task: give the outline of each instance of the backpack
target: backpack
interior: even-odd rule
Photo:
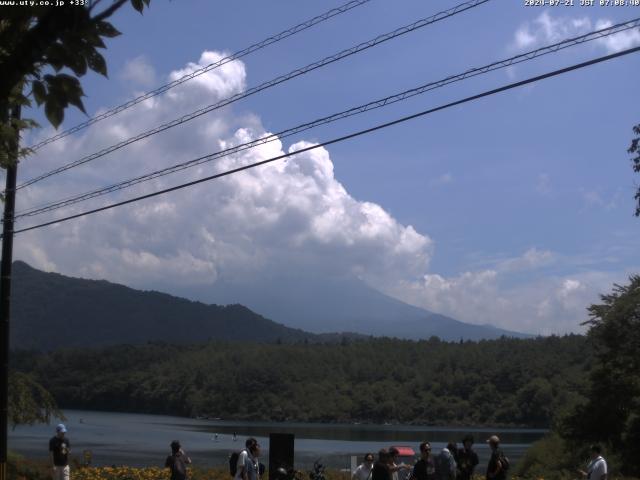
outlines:
[[[443,451],[435,457],[435,464],[436,474],[438,478],[443,479],[447,479],[455,477],[455,463],[454,458],[452,454],[446,455]]]
[[[510,462],[508,458],[501,452],[499,459],[500,462],[502,467],[502,471],[507,472],[510,468]]]
[[[165,463],[165,466],[171,468],[171,479],[187,479],[187,467],[185,463],[184,457],[179,453],[177,454],[173,454],[168,457]]]
[[[229,472],[232,477],[236,477],[235,476],[237,472],[237,466],[240,453],[236,451],[231,454],[229,458]]]

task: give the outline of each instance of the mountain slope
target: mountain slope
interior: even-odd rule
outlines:
[[[265,342],[315,340],[315,336],[301,330],[289,328],[262,317],[241,305],[216,306],[192,301],[153,291],[141,291],[108,282],[67,277],[59,274],[39,271],[18,260],[13,267],[11,342],[13,348],[43,349],[48,350],[60,347],[86,347],[125,343],[138,344],[150,341],[162,341],[181,344],[203,342],[210,339],[234,341],[246,339]]]
[[[235,285],[218,284],[207,291],[202,291],[198,297],[208,302],[225,303],[240,302],[270,318],[274,318],[286,325],[315,333],[349,331],[368,335],[397,337],[411,339],[427,339],[432,336],[437,336],[444,340],[455,341],[461,339],[469,340],[492,339],[504,336],[523,338],[532,336],[487,325],[469,324],[407,304],[383,294],[356,279],[342,278],[318,278],[304,273],[295,278],[279,278],[264,282]]]
[[[194,301],[155,291],[141,291],[110,282],[67,277],[56,273],[45,273],[19,261],[14,263],[11,338],[12,347],[49,350],[61,347],[91,347],[126,343],[139,344],[154,341],[183,344],[205,342],[209,340],[235,341],[242,340],[265,342],[334,342],[366,335],[421,339],[437,336],[444,340],[473,340],[497,338],[501,336],[520,337],[527,336],[486,325],[471,325],[409,305],[385,295],[354,279],[299,278],[257,283],[240,287],[220,284],[202,291],[198,296],[207,303]],[[283,324],[277,323],[260,315],[256,311]],[[348,334],[337,334],[331,332],[356,332]]]

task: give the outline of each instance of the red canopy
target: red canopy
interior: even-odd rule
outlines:
[[[415,452],[411,447],[405,446],[395,446],[399,453],[399,456],[415,456]]]

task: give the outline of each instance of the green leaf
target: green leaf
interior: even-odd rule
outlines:
[[[92,30],[94,31],[87,31],[85,38],[88,44],[92,46],[92,47],[101,48],[106,48],[106,46],[104,42],[96,30]]]
[[[58,74],[55,78],[55,82],[56,86],[66,93],[82,94],[83,92],[82,88],[78,79],[70,75],[66,74]]]
[[[45,104],[45,113],[47,118],[52,125],[57,129],[62,122],[64,118],[64,107],[60,104],[58,99],[49,95]]]
[[[58,74],[55,79],[55,88],[54,92],[63,103],[64,105],[71,104],[75,106],[86,114],[86,111],[82,102],[81,98],[84,94],[82,87],[78,79],[72,76],[65,74]]]
[[[103,56],[94,49],[87,53],[86,57],[88,65],[92,70],[103,75],[107,78],[107,69],[106,62]]]
[[[64,67],[67,54],[64,47],[60,43],[55,43],[47,48],[46,53],[46,61],[53,67],[56,72],[61,70]]]
[[[14,129],[18,131],[19,132],[26,129],[36,128],[39,125],[34,120],[30,119],[26,118],[28,119],[13,119],[12,124],[13,122],[14,128]]]
[[[87,113],[80,97],[78,96],[69,96],[68,99],[69,103],[75,106],[80,110],[86,115]]]
[[[114,28],[112,24],[106,21],[99,21],[96,25],[96,30],[98,34],[104,37],[111,38],[121,35],[121,32]]]
[[[11,103],[15,105],[26,106],[30,106],[31,103],[28,97],[27,97],[21,93],[18,94],[11,97]]]
[[[67,60],[67,66],[78,76],[82,76],[86,73],[87,69],[87,63],[85,58],[82,53],[74,49],[69,56]]]
[[[66,74],[59,74],[55,76],[49,75],[45,76],[48,86],[48,94],[46,97],[46,103],[50,104],[50,110],[53,114],[56,106],[63,110],[70,104],[75,106],[84,113],[87,114],[81,98],[84,94],[80,81],[76,77]]]
[[[20,148],[18,151],[18,159],[22,159],[34,153],[34,150],[30,148],[26,147],[24,148]]]
[[[32,89],[35,101],[39,107],[45,100],[47,93],[46,89],[44,85],[41,81],[35,80],[32,83]]]
[[[134,9],[141,13],[142,13],[144,7],[144,3],[143,0],[131,0],[131,3]]]

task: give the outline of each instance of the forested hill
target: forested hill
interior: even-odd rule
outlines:
[[[102,349],[66,350],[43,354],[16,353],[12,360],[14,366],[33,373],[55,396],[61,407],[149,413],[219,417],[227,419],[321,421],[326,422],[394,422],[451,425],[524,425],[534,427],[548,427],[553,415],[568,408],[581,398],[579,392],[587,378],[590,356],[585,337],[575,336],[530,339],[506,339],[448,344],[435,339],[417,342],[385,339],[373,339],[351,343],[304,345],[229,344],[217,343],[189,346],[155,345],[110,347]]]
[[[267,342],[311,341],[323,341],[321,337],[271,321],[240,305],[219,306],[200,303],[153,291],[140,291],[109,282],[73,278],[54,273],[47,273],[34,269],[25,263],[17,261],[13,265],[11,348],[47,350],[63,347],[88,347],[130,343],[137,344],[153,341],[165,341],[173,343],[188,343],[205,342],[211,339],[230,341],[244,339]]]
[[[410,306],[362,286],[355,290],[352,284],[341,283],[324,285],[323,294],[298,299],[300,292],[281,297],[270,296],[267,302],[285,317],[292,319],[276,307],[291,301],[297,306],[298,321],[283,326],[278,316],[268,319],[240,304],[223,306],[206,304],[155,291],[142,291],[106,281],[74,278],[55,273],[47,273],[33,268],[17,260],[13,265],[11,348],[47,350],[63,347],[88,347],[124,344],[142,344],[152,340],[186,344],[202,342],[247,340],[268,343],[292,343],[304,341],[311,343],[339,342],[343,339],[366,338],[371,335],[400,337],[413,339],[436,337],[452,340],[527,336],[486,325],[472,325]],[[313,333],[297,328],[302,325],[309,327],[315,322],[316,327]],[[320,304],[340,305],[337,309],[320,308]],[[354,302],[368,307],[355,309]]]

